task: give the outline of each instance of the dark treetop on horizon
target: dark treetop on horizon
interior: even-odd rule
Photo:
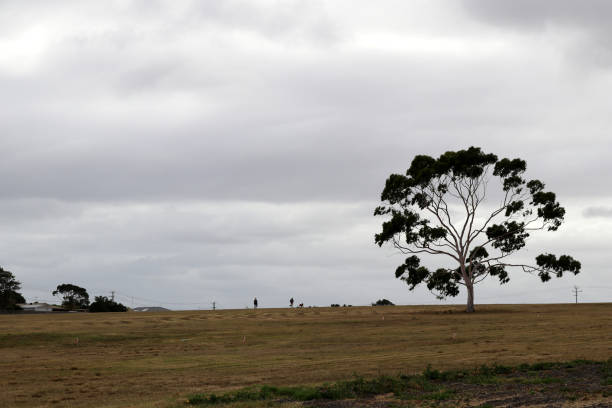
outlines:
[[[467,312],[474,312],[474,286],[490,275],[498,278],[501,285],[510,281],[508,268],[517,268],[538,275],[543,282],[550,280],[551,274],[560,278],[565,270],[578,275],[582,264],[567,255],[540,254],[535,259],[535,265],[509,262],[508,257],[523,248],[532,232],[541,230],[556,231],[563,222],[565,211],[556,200],[555,194],[544,190],[544,184],[538,180],[527,181],[523,176],[526,169],[526,161],[519,159],[499,159],[496,155],[483,153],[480,148],[472,147],[466,150],[446,152],[437,159],[424,155],[416,155],[405,175],[393,174],[387,179],[381,198],[384,204],[376,208],[374,215],[391,216],[382,225],[382,231],[375,235],[375,242],[380,246],[389,241],[404,254],[411,254],[396,270],[396,277],[401,278],[413,289],[420,283],[425,283],[429,290],[442,297],[459,295],[459,285],[465,286],[467,291]],[[431,270],[421,265],[417,254],[445,255],[455,261],[456,267]],[[503,194],[495,207],[488,207],[485,198],[495,192],[489,190],[493,176],[498,179]],[[462,219],[456,219],[456,212],[463,214]]]
[[[57,286],[57,288],[51,293],[55,296],[59,294],[63,297],[62,306],[69,310],[76,309],[85,309],[89,307],[89,295],[86,290],[87,289],[71,284],[62,284]]]
[[[89,312],[95,313],[98,312],[126,312],[128,311],[127,307],[120,303],[116,302],[112,299],[105,296],[96,296],[94,301],[89,306]]]
[[[20,308],[16,305],[19,303],[25,303],[25,300],[22,295],[18,292],[21,287],[21,283],[15,279],[15,276],[9,271],[5,270],[0,266],[0,310],[14,310]]]

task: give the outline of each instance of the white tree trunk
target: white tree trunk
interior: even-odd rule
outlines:
[[[473,283],[468,281],[467,283],[466,281],[467,297],[467,305],[466,312],[471,313],[475,312],[474,305],[474,290]]]

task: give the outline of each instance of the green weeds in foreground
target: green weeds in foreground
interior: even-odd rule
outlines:
[[[382,393],[401,393],[405,387],[404,382],[401,377],[392,377],[382,376],[372,380],[366,380],[360,377],[346,381],[314,387],[306,386],[284,387],[277,387],[265,385],[260,387],[251,387],[220,395],[213,394],[205,395],[200,394],[190,397],[188,401],[190,405],[203,405],[244,401],[263,400],[285,398],[297,401],[305,401],[325,399],[334,400],[376,395]]]
[[[610,359],[603,363],[601,368],[601,372],[603,379],[603,385],[607,385],[608,386],[612,385],[612,359]]]
[[[553,369],[570,369],[579,365],[592,364],[599,365],[605,382],[612,380],[612,360],[603,363],[584,360],[577,360],[565,363],[546,363],[524,364],[517,367],[511,367],[499,365],[483,366],[470,370],[441,371],[433,369],[429,366],[419,375],[380,376],[373,379],[355,378],[351,380],[316,386],[301,386],[279,387],[266,385],[245,388],[235,391],[222,394],[197,394],[190,397],[187,402],[191,405],[204,405],[227,404],[250,401],[288,400],[292,401],[337,400],[355,398],[365,398],[385,394],[392,394],[397,398],[403,400],[423,400],[442,401],[454,398],[456,391],[448,387],[449,382],[460,382],[476,384],[498,384],[502,382],[510,382],[528,384],[547,384],[558,383],[562,380],[555,377],[542,377],[537,372]],[[524,373],[528,375],[504,379],[503,375]]]
[[[443,401],[453,397],[455,391],[436,384],[422,376],[407,376],[403,375],[398,377],[382,376],[369,380],[359,377],[352,380],[317,386],[278,387],[270,386],[251,387],[232,392],[219,395],[215,394],[206,395],[202,394],[194,395],[187,400],[190,405],[207,405],[236,403],[234,402],[280,399],[288,399],[294,401],[329,400],[370,397],[377,395],[393,393],[398,398],[407,400],[416,399]]]

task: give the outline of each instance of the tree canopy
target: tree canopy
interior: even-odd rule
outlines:
[[[485,153],[478,146],[463,150],[446,152],[437,159],[426,155],[416,155],[405,175],[391,174],[387,180],[381,196],[382,204],[375,209],[374,215],[386,217],[381,232],[375,235],[375,242],[380,246],[388,242],[403,253],[411,255],[396,269],[396,276],[406,282],[411,290],[422,283],[439,297],[457,296],[461,285],[467,289],[467,312],[474,311],[474,286],[489,276],[497,278],[502,285],[510,280],[509,271],[513,268],[538,275],[544,283],[554,277],[562,277],[565,272],[580,273],[581,263],[567,255],[556,256],[548,253],[537,255],[534,263],[510,262],[509,257],[526,246],[528,238],[536,231],[556,231],[564,221],[565,210],[556,200],[555,192],[546,191],[543,181],[525,179],[526,162],[520,158],[508,159]],[[451,268],[438,268],[433,270],[421,265],[421,254],[447,256],[455,266]]]
[[[89,307],[89,312],[127,312],[127,307],[120,303],[115,302],[115,301],[104,296],[96,296],[94,301]]]
[[[78,309],[86,309],[89,305],[89,295],[86,290],[87,289],[71,284],[60,284],[52,293],[54,296],[59,295],[63,296],[62,306],[67,309],[71,310]]]
[[[25,303],[25,299],[18,291],[21,287],[21,283],[17,281],[14,274],[0,267],[0,310],[16,310],[21,309],[16,305],[19,303]]]
[[[375,303],[372,303],[372,306],[394,306],[395,304],[387,299],[385,298],[377,300]]]

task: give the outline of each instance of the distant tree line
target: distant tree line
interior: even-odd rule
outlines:
[[[79,310],[93,312],[125,312],[128,310],[126,306],[104,296],[96,296],[94,302],[90,303],[89,296],[86,289],[73,284],[68,284],[64,283],[59,285],[52,293],[53,296],[61,296],[62,300],[61,306],[66,310],[72,311]],[[21,310],[20,304],[25,304],[27,300],[18,292],[21,288],[21,283],[17,281],[13,273],[0,267],[0,311],[14,311]]]
[[[127,307],[122,304],[115,301],[104,296],[96,296],[94,302],[90,304],[89,295],[86,290],[87,289],[71,284],[60,284],[52,293],[54,296],[59,295],[63,296],[62,307],[68,310],[87,310],[90,312],[127,312]]]

